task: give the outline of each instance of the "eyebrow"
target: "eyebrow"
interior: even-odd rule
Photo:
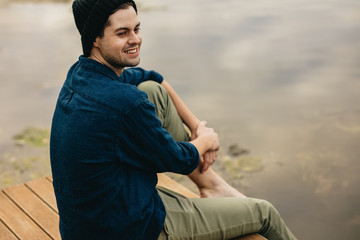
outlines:
[[[118,28],[114,31],[117,32],[122,31],[126,30],[126,31],[131,29],[127,27],[121,27],[119,28]],[[134,27],[136,28],[140,26],[140,22]]]

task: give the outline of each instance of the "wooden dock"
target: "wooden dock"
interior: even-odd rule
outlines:
[[[51,177],[45,177],[0,190],[0,240],[34,240],[61,239],[59,232],[58,225],[59,219],[55,196],[54,194]],[[163,174],[159,174],[159,185],[176,191],[188,197],[194,198],[198,196],[183,186]],[[266,239],[257,234],[243,237],[238,240],[263,240]]]

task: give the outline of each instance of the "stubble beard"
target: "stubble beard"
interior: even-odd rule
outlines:
[[[138,57],[132,61],[128,61],[120,59],[119,57],[108,55],[104,56],[103,55],[104,60],[110,65],[114,68],[119,69],[123,69],[126,67],[134,67],[138,65],[139,65],[140,61],[140,57]]]

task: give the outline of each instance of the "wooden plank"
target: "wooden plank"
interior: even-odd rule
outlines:
[[[172,179],[163,173],[159,174],[158,175],[158,186],[161,186],[167,188],[171,190],[179,193],[189,198],[198,198],[199,196]],[[241,237],[236,240],[265,240],[267,239],[258,234],[252,234],[250,235]]]
[[[198,198],[199,196],[188,189],[182,185],[172,179],[163,173],[159,174],[158,175],[158,186],[161,186],[167,188],[171,190],[179,193],[189,198]]]
[[[41,199],[48,204],[57,214],[58,212],[57,205],[52,183],[46,178],[41,178],[25,183],[25,187],[26,186],[31,190]]]
[[[58,225],[59,221],[59,217],[57,213],[45,203],[27,187],[24,185],[17,185],[3,190],[6,195],[17,204],[20,209],[21,209],[47,233],[53,239],[61,239]]]
[[[24,239],[43,240],[51,239],[47,234],[43,232],[41,228],[36,224],[20,209],[18,207],[14,202],[7,197],[2,190],[0,193],[0,218],[13,233],[20,239]]]
[[[8,228],[1,220],[0,223],[0,239],[9,240],[18,240],[18,239]]]
[[[5,189],[0,194],[0,239],[37,239],[41,240],[50,239],[61,239],[58,228],[58,219],[56,201],[52,185],[52,179],[50,175],[49,177],[39,179],[28,182],[23,185],[20,185]],[[164,174],[158,174],[159,181],[158,185],[168,188],[190,198],[197,198],[199,196]],[[238,240],[267,240],[258,234],[251,235],[238,238]]]

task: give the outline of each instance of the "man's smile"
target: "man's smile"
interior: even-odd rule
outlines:
[[[124,53],[129,54],[137,54],[139,51],[139,47],[130,49],[124,51]]]

